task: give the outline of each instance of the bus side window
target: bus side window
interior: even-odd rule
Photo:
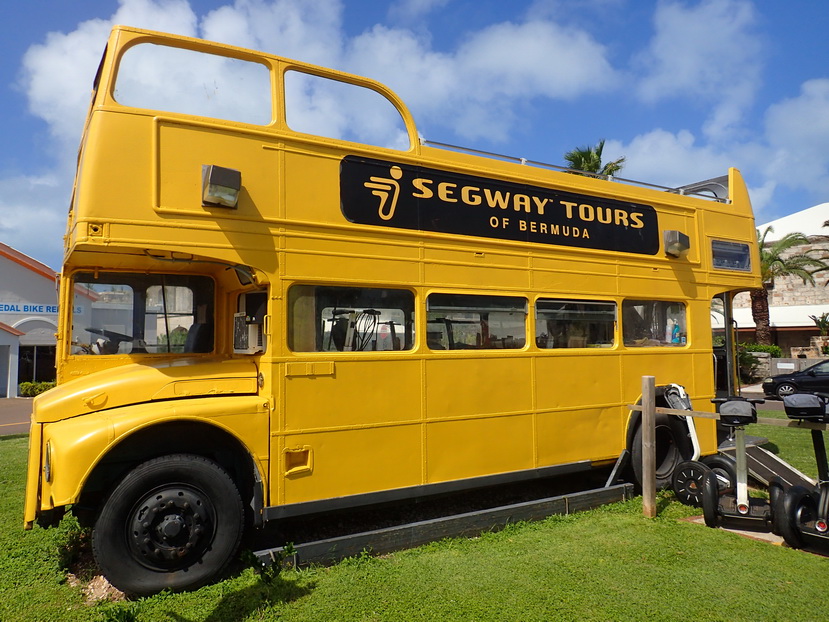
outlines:
[[[647,347],[684,346],[687,342],[687,328],[685,304],[680,302],[662,301],[624,300],[622,307],[622,324],[624,345],[630,347]]]
[[[436,293],[429,296],[427,300],[427,346],[433,350],[486,349],[520,349],[526,345],[526,326],[527,300],[522,297],[469,295]]]
[[[329,352],[391,351],[410,350],[414,345],[414,294],[407,290],[372,288],[295,285],[289,289],[288,334],[288,345],[291,350],[297,352],[325,351]]]
[[[539,299],[536,304],[536,346],[542,349],[592,347],[611,347],[615,344],[616,303],[598,301]]]

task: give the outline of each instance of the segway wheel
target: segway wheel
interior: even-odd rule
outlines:
[[[703,485],[706,475],[711,472],[710,468],[698,461],[684,461],[677,466],[672,477],[672,488],[678,500],[684,504],[696,507],[701,507],[703,498]]]
[[[721,518],[719,510],[719,490],[718,481],[715,473],[709,471],[705,476],[703,483],[702,498],[702,502],[704,521],[708,527],[715,528],[719,526]]]
[[[782,536],[779,525],[780,521],[784,518],[785,514],[784,507],[784,501],[786,493],[784,484],[782,480],[779,476],[773,476],[768,486],[769,498],[769,504],[771,516],[770,530],[774,535]]]
[[[794,486],[785,493],[782,505],[781,516],[777,524],[780,534],[789,546],[796,549],[804,546],[803,526],[807,523],[814,520],[817,514],[817,504],[812,492],[801,486]]]

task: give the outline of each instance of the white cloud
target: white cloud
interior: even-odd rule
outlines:
[[[524,24],[503,23],[494,25],[474,35],[460,48],[457,57],[467,79],[465,87],[470,88],[480,97],[500,98],[505,96],[516,98],[543,96],[556,99],[572,99],[586,93],[609,89],[616,85],[616,76],[605,55],[604,47],[583,31],[563,28],[552,22],[529,22]]]
[[[339,0],[277,0],[269,2],[262,0],[237,0],[231,5],[226,5],[207,14],[201,22],[201,34],[206,39],[268,52],[274,54],[325,66],[336,66],[341,56],[343,3]]]
[[[745,0],[705,0],[693,7],[676,2],[663,2],[658,5],[654,19],[656,32],[649,46],[637,59],[645,73],[638,85],[639,96],[646,102],[653,103],[669,99],[681,99],[695,101],[702,105],[712,106],[712,112],[703,129],[710,140],[723,140],[730,137],[730,132],[738,126],[743,113],[753,102],[759,84],[761,64],[757,62],[762,52],[761,42],[755,32],[756,18],[753,5]]]
[[[437,9],[446,6],[450,0],[398,0],[398,2],[393,3],[389,10],[389,18],[396,23],[409,23],[420,18]]]
[[[47,122],[51,134],[61,142],[60,155],[65,155],[65,150],[75,151],[88,106],[94,77],[112,25],[118,23],[182,34],[193,35],[195,28],[195,17],[186,0],[119,0],[120,6],[109,19],[94,19],[82,23],[71,33],[48,33],[45,43],[31,46],[24,56],[22,76],[19,85],[28,98],[30,112]]]
[[[797,97],[783,100],[767,109],[765,123],[766,133],[772,153],[766,172],[778,180],[780,184],[796,188],[804,188],[826,197],[829,192],[829,79],[814,79],[802,84],[800,93]]]
[[[609,161],[622,155],[626,156],[626,164],[621,176],[630,179],[643,180],[668,187],[676,187],[723,175],[733,163],[727,155],[709,146],[697,146],[695,136],[688,130],[681,130],[675,134],[661,129],[657,129],[638,136],[626,145],[616,141],[608,140],[604,150],[605,159]]]
[[[514,110],[534,98],[573,99],[583,94],[612,88],[618,81],[603,46],[579,28],[563,29],[552,22],[500,23],[470,34],[452,53],[436,53],[425,39],[408,30],[376,26],[344,45],[342,27],[343,2],[336,0],[238,0],[208,13],[200,22],[187,0],[120,0],[118,9],[109,19],[89,20],[68,34],[51,33],[44,44],[32,46],[25,56],[22,87],[28,96],[32,113],[48,122],[50,132],[74,150],[88,103],[89,89],[77,86],[90,83],[111,24],[122,23],[245,46],[376,77],[398,91],[421,119],[443,126],[467,139],[485,137],[494,142],[506,138],[518,115]],[[395,5],[395,10],[421,15],[444,4],[444,0],[410,0]]]
[[[19,87],[26,93],[30,112],[46,121],[53,137],[63,141],[77,141],[89,101],[95,69],[100,59],[111,25],[104,20],[90,20],[71,33],[49,33],[44,44],[31,46],[23,58],[23,75]]]
[[[67,208],[70,198],[65,178],[58,174],[47,174],[42,176],[18,176],[1,179],[4,191],[0,199],[0,239],[28,255],[36,258],[56,270],[61,268],[62,250],[61,241],[65,233]]]
[[[467,139],[486,138],[493,141],[505,140],[516,119],[514,110],[533,98],[571,100],[588,93],[610,89],[618,83],[618,76],[607,59],[604,47],[582,31],[562,28],[551,22],[537,21],[518,24],[504,22],[470,34],[453,53],[435,53],[419,38],[409,31],[377,26],[353,40],[345,61],[350,70],[376,77],[398,92],[414,111],[432,124],[448,128]]]

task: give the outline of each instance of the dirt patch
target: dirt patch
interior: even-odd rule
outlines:
[[[67,573],[67,582],[71,587],[80,588],[85,596],[85,604],[92,605],[102,601],[107,601],[114,602],[126,600],[124,593],[114,587],[101,575],[96,575],[86,582],[81,580],[74,573]]]

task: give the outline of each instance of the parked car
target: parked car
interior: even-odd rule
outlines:
[[[801,371],[767,377],[763,380],[762,387],[766,397],[776,397],[781,399],[785,396],[795,393],[811,393],[818,392],[829,393],[829,361],[823,361]]]

